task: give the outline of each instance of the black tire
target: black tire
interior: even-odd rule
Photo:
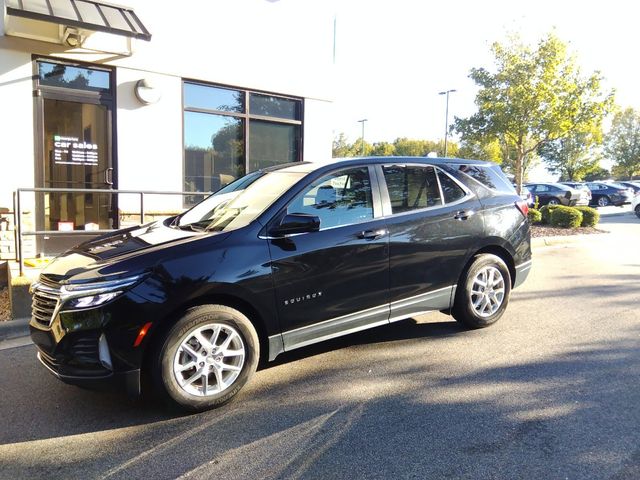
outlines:
[[[230,401],[250,379],[256,371],[260,354],[259,340],[256,330],[248,318],[239,311],[224,305],[206,305],[190,308],[167,333],[163,342],[159,345],[154,354],[151,376],[156,390],[171,404],[185,410],[196,412],[218,407]],[[214,372],[215,365],[224,365],[227,358],[231,358],[237,365],[228,365],[239,369],[239,374],[228,385],[221,388],[218,378],[224,380],[224,372]],[[214,344],[200,345],[194,335],[202,329],[207,329],[210,325],[212,334],[209,340],[214,340]],[[178,351],[182,344],[188,341],[196,342],[186,346],[201,345],[192,349],[199,355],[206,351],[207,358],[194,357],[183,349]],[[236,349],[228,357],[221,351],[215,353],[229,336]],[[202,395],[191,393],[187,389],[206,391],[210,381],[221,391]],[[198,379],[183,388],[178,381],[178,375],[191,378],[191,374]],[[195,365],[182,373],[175,373],[174,362]],[[226,372],[227,380],[237,374]],[[238,351],[244,351],[243,357],[233,353]],[[202,330],[205,340],[209,330]],[[214,339],[216,328],[219,333]]]
[[[457,287],[452,313],[453,317],[459,322],[469,328],[475,329],[488,327],[497,321],[504,313],[508,304],[511,288],[511,281],[509,269],[501,258],[492,254],[480,254],[475,257],[467,269],[463,272]],[[492,309],[497,304],[497,308],[494,312],[488,311],[483,314],[479,313],[474,306],[474,300],[478,301],[479,295],[473,289],[476,278],[483,270],[487,271],[491,267],[500,273],[503,287],[503,296],[500,302],[492,303],[488,306]]]
[[[640,204],[638,204],[635,208],[635,213],[638,218],[640,218]]]
[[[610,200],[608,196],[600,196],[597,201],[597,205],[600,207],[605,207],[611,204]]]
[[[548,202],[547,204],[553,206],[558,205],[560,204],[559,200],[555,199],[556,198],[551,198]]]

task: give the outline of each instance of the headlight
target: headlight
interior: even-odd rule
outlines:
[[[76,309],[82,309],[96,307],[109,301],[121,294],[127,289],[142,279],[143,275],[138,275],[125,278],[80,284],[73,284],[63,285],[60,290],[60,302],[63,304],[61,310]]]

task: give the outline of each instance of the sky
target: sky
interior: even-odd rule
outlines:
[[[552,31],[569,46],[585,76],[597,70],[605,77],[604,88],[616,90],[616,104],[640,109],[639,64],[637,50],[640,45],[640,3],[633,0],[585,1],[564,0],[510,1],[488,0],[481,1],[455,0],[440,2],[409,0],[380,1],[376,0],[343,0],[333,3],[336,20],[335,92],[334,101],[334,135],[344,132],[351,141],[361,136],[361,124],[357,121],[366,117],[365,138],[368,142],[391,141],[400,136],[418,139],[438,140],[444,138],[445,122],[445,97],[437,95],[441,90],[456,89],[449,99],[449,124],[455,116],[465,117],[475,113],[474,99],[477,89],[468,76],[472,67],[493,67],[490,45],[495,41],[504,42],[511,34],[518,34],[525,42],[533,45]]]

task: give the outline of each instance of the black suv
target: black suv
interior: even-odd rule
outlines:
[[[400,320],[430,311],[446,311],[469,328],[485,327],[497,321],[506,309],[511,289],[524,282],[531,266],[530,237],[526,206],[497,166],[486,162],[424,158],[377,158],[340,160],[329,164],[297,163],[262,171],[223,203],[214,195],[177,217],[105,235],[71,249],[50,263],[33,286],[33,316],[30,327],[38,358],[49,371],[65,382],[90,385],[122,381],[130,392],[139,394],[143,377],[159,393],[187,410],[203,410],[229,401],[255,372],[259,359],[274,360],[280,353],[342,335]]]

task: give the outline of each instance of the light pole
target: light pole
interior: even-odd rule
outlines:
[[[357,121],[360,123],[361,123],[362,127],[361,146],[362,144],[361,151],[361,156],[364,156],[365,154],[364,131],[365,133],[365,122],[369,120],[366,119],[362,119]]]
[[[444,148],[444,157],[447,157],[447,151],[448,129],[448,120],[449,98],[449,94],[457,91],[455,90],[457,89],[450,89],[445,91],[439,92],[439,95],[446,95],[446,102],[445,125]]]

